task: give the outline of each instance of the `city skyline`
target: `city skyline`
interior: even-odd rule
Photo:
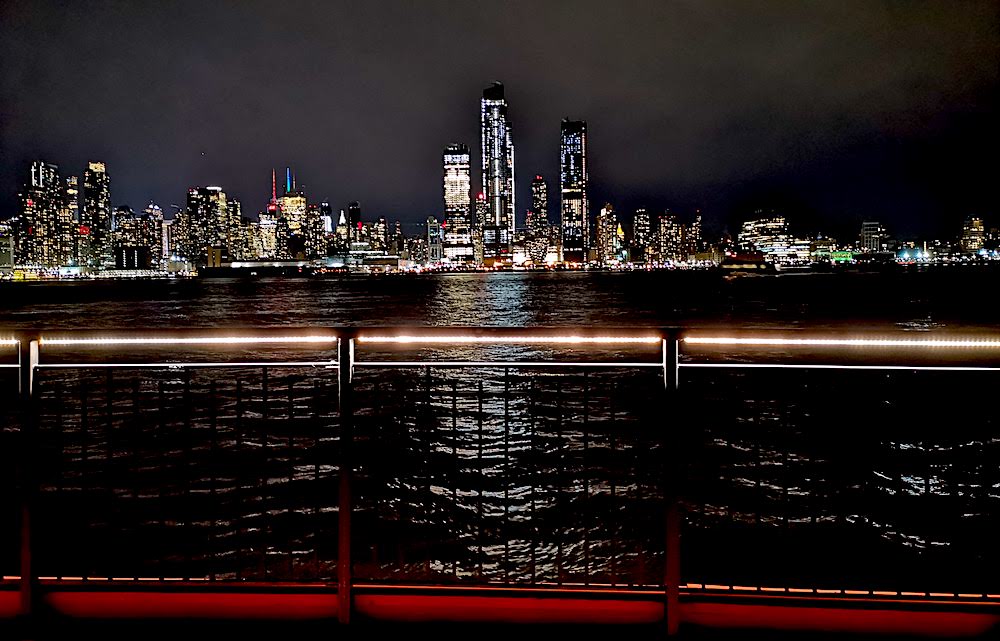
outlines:
[[[259,176],[273,166],[298,166],[309,193],[337,204],[359,199],[370,210],[414,224],[440,209],[435,181],[440,150],[449,141],[466,142],[475,157],[479,131],[475,93],[495,78],[505,83],[517,144],[516,217],[523,224],[532,175],[557,176],[557,123],[567,116],[589,121],[591,216],[606,201],[625,213],[639,207],[704,212],[706,228],[716,228],[757,207],[780,207],[821,227],[854,227],[863,219],[880,219],[906,236],[943,234],[969,216],[995,214],[997,198],[990,189],[989,148],[996,140],[996,6],[985,2],[949,7],[923,3],[893,12],[874,4],[835,8],[646,5],[644,11],[580,10],[585,31],[596,35],[592,54],[564,46],[573,34],[558,28],[559,4],[534,5],[530,22],[525,5],[434,11],[382,5],[414,19],[383,30],[374,11],[340,7],[300,8],[301,23],[336,24],[340,38],[322,38],[319,28],[304,31],[298,48],[247,52],[239,37],[265,43],[273,21],[268,10],[180,7],[152,17],[127,6],[97,17],[78,7],[56,8],[34,3],[30,12],[6,2],[2,21],[5,101],[0,119],[0,215],[10,216],[26,164],[40,157],[74,169],[97,157],[107,164],[117,183],[114,205],[181,204],[188,186],[222,184],[255,212],[266,193]],[[225,20],[233,52],[183,45]],[[103,62],[93,75],[65,74],[82,52]],[[455,39],[418,48],[422,28],[454,32]],[[57,80],[89,99],[64,105]],[[366,61],[398,61],[364,73]],[[447,29],[453,23],[484,25],[484,29]],[[147,53],[141,70],[128,51]],[[116,26],[116,40],[102,39],[98,34]],[[610,32],[630,37],[608,42]],[[474,168],[473,192],[481,188]]]

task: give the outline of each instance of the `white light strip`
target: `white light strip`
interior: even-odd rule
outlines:
[[[78,369],[101,368],[120,368],[124,369],[137,368],[170,369],[185,368],[230,368],[251,367],[255,368],[264,367],[320,367],[330,369],[339,367],[335,361],[257,361],[255,362],[192,362],[122,363],[46,363],[37,365],[37,369]]]
[[[750,337],[746,338],[732,337],[684,337],[683,342],[690,344],[716,345],[779,346],[861,347],[947,347],[970,348],[1000,348],[1000,339],[799,339]]]
[[[14,347],[19,345],[20,341],[16,339],[0,339],[0,346],[10,347]]]
[[[577,362],[539,361],[356,361],[353,366],[360,367],[382,368],[387,367],[446,367],[450,368],[471,367],[496,368],[541,367],[587,367],[626,368],[649,367],[661,368],[662,364],[657,362]]]
[[[336,342],[338,337],[325,335],[317,336],[256,336],[180,337],[137,337],[133,338],[119,337],[97,338],[49,338],[43,337],[38,341],[43,345],[205,345],[279,344],[314,344],[318,343],[327,344]]]
[[[680,363],[679,367],[686,368],[752,369],[815,369],[842,370],[876,370],[883,371],[887,370],[910,371],[949,371],[954,372],[958,371],[981,372],[1000,372],[1000,367],[941,366],[870,365],[807,364],[761,363]]]
[[[417,336],[413,335],[381,336],[360,336],[356,339],[361,343],[430,344],[434,343],[479,344],[493,343],[504,344],[659,344],[662,338],[658,336],[581,336],[577,335],[551,336],[507,336],[435,335]]]

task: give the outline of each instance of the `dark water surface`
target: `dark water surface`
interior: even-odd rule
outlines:
[[[663,578],[666,497],[678,490],[684,510],[682,572],[685,582],[931,591],[996,591],[1000,565],[1000,433],[991,401],[1000,379],[995,372],[685,369],[679,395],[666,396],[659,368],[558,371],[518,368],[358,368],[355,376],[353,571],[358,580],[657,585]],[[38,562],[44,574],[65,576],[184,577],[248,580],[332,580],[336,576],[338,471],[343,458],[335,368],[303,367],[45,369],[39,373],[38,449],[31,459],[41,478]],[[942,268],[934,271],[725,278],[709,272],[643,273],[504,273],[299,280],[292,279],[109,283],[11,284],[0,287],[0,328],[97,329],[370,325],[665,326],[733,328],[970,333],[1000,333],[1000,301],[992,294],[998,272]],[[560,357],[657,361],[657,349],[581,351],[503,346],[465,347],[420,351],[421,355],[473,360]],[[23,458],[13,417],[4,436],[4,483]],[[0,572],[16,572],[16,527],[0,531]],[[989,352],[935,352],[923,360],[994,365]],[[242,360],[333,357],[255,348]],[[912,361],[910,354],[843,354],[850,362]],[[802,355],[773,352],[710,354],[727,362]],[[16,525],[15,501],[8,491],[0,507]],[[169,353],[156,359],[176,362],[192,355]],[[201,352],[195,358],[235,357]]]
[[[0,327],[89,328],[315,325],[357,324],[362,325],[667,325],[907,329],[995,329],[1000,323],[1000,300],[994,295],[1000,271],[957,267],[925,271],[905,271],[886,273],[796,274],[728,279],[711,272],[611,272],[489,273],[355,277],[323,280],[301,279],[236,279],[38,284],[7,283],[0,285]]]

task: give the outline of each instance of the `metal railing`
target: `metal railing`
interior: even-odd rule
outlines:
[[[0,571],[20,586],[23,613],[36,609],[38,582],[171,581],[336,583],[340,621],[350,621],[354,584],[573,586],[663,590],[667,623],[674,629],[681,591],[860,593],[996,599],[997,554],[987,545],[1000,513],[1000,433],[986,408],[971,404],[955,417],[955,393],[973,398],[993,387],[1000,341],[949,337],[806,337],[796,333],[733,335],[672,329],[340,328],[285,330],[96,333],[44,332],[17,335],[0,346],[11,351],[0,372],[16,374],[19,399],[4,434],[20,474],[18,506],[3,506],[19,529],[7,528]],[[921,422],[898,421],[916,403]]]

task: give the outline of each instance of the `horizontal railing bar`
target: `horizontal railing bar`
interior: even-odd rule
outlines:
[[[825,364],[756,363],[699,363],[681,362],[678,367],[686,368],[752,369],[819,369],[842,370],[907,371],[967,371],[984,372],[993,371],[1000,372],[1000,367],[945,366],[875,365]]]
[[[662,363],[654,362],[587,362],[527,361],[431,361],[356,361],[353,366],[358,367],[380,368],[385,367],[438,367],[453,368],[474,367],[497,368],[508,368],[529,367],[533,368],[548,367],[586,367],[609,368],[634,368],[649,367],[662,368]]]
[[[227,368],[250,367],[321,367],[327,369],[334,369],[338,367],[336,361],[249,361],[247,362],[199,362],[119,363],[41,363],[35,367],[39,369],[79,369],[102,368],[119,368],[123,369],[136,368],[155,368],[164,369],[187,368]]]

